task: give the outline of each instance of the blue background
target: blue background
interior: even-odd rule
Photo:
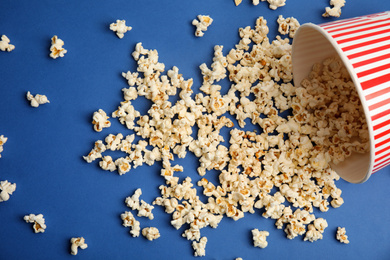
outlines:
[[[177,231],[169,224],[171,217],[158,205],[154,210],[155,219],[137,218],[141,223],[141,227],[154,226],[160,230],[161,237],[151,243],[143,237],[133,238],[121,224],[120,214],[128,209],[123,201],[139,187],[144,192],[140,198],[150,203],[159,195],[158,187],[165,181],[159,176],[160,162],[151,167],[144,165],[122,176],[101,170],[96,162],[89,164],[82,159],[91,149],[95,140],[102,139],[110,133],[131,133],[115,119],[111,119],[112,127],[99,133],[94,131],[91,122],[92,114],[100,108],[111,114],[123,99],[121,89],[128,86],[120,72],[135,71],[136,67],[131,55],[136,43],[141,41],[146,49],[158,49],[160,60],[168,69],[175,65],[186,79],[194,78],[194,89],[196,93],[201,83],[199,65],[203,63],[212,64],[213,45],[223,45],[225,55],[238,41],[238,27],[254,26],[257,17],[264,16],[268,22],[271,40],[277,35],[277,15],[294,16],[302,24],[306,22],[321,23],[337,19],[320,17],[329,1],[287,0],[286,5],[273,12],[264,1],[255,6],[248,0],[236,7],[233,0],[161,1],[144,0],[80,1],[70,0],[54,1],[0,0],[0,35],[6,34],[17,48],[10,53],[0,52],[0,133],[9,138],[0,160],[0,178],[17,184],[17,188],[9,201],[0,203],[0,259],[72,259],[69,241],[71,237],[84,236],[88,249],[78,251],[77,259],[194,259],[191,242],[181,237],[184,227]],[[324,239],[311,244],[300,237],[289,241],[283,231],[275,228],[275,221],[261,217],[259,210],[236,222],[225,217],[217,229],[206,228],[201,230],[202,236],[208,236],[205,259],[306,259],[390,259],[390,167],[375,173],[365,184],[351,184],[341,180],[336,183],[342,189],[345,202],[339,210],[331,208],[327,213],[315,212],[316,216],[326,218],[330,226],[325,230]],[[342,19],[390,10],[390,1],[349,0],[342,10]],[[196,38],[191,21],[199,14],[209,15],[215,20],[202,38]],[[45,215],[47,228],[44,234],[34,234],[31,225],[23,222],[23,216],[31,213]],[[68,51],[64,58],[54,60],[49,57],[50,39],[54,34],[63,40]],[[201,178],[196,172],[198,161],[190,153],[187,158],[174,161],[184,166],[184,172],[180,176],[189,176],[195,181]],[[268,247],[263,249],[253,247],[250,229],[269,230]],[[133,29],[120,40],[109,28],[109,24],[123,18]],[[33,109],[25,97],[27,91],[47,95],[51,103]],[[341,244],[334,238],[338,226],[346,227],[350,245]],[[139,102],[135,104],[143,114],[150,104],[146,102]],[[210,172],[205,176],[216,179],[216,172]],[[223,88],[229,88],[229,82],[222,81]]]

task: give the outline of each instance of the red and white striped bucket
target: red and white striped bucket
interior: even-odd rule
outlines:
[[[295,84],[299,84],[309,73],[314,63],[321,62],[330,56],[339,55],[350,74],[361,100],[365,114],[370,136],[370,152],[366,154],[354,154],[343,162],[337,165],[332,166],[337,173],[344,179],[350,182],[359,183],[366,181],[372,174],[390,164],[390,11],[317,25],[309,23],[302,25],[297,31],[293,40],[292,51],[293,74]]]

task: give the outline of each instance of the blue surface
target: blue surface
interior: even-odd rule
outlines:
[[[128,87],[120,72],[136,69],[131,54],[137,42],[142,42],[145,48],[158,50],[160,59],[168,69],[175,65],[186,79],[193,78],[195,93],[202,82],[198,67],[202,62],[212,63],[213,45],[224,45],[225,53],[237,43],[239,27],[253,26],[258,15],[268,19],[271,40],[277,33],[277,15],[294,16],[302,23],[308,22],[321,23],[336,19],[320,17],[329,1],[287,0],[287,5],[272,12],[264,1],[254,7],[249,0],[236,7],[233,0],[165,1],[142,0],[82,1],[66,0],[54,1],[0,0],[0,35],[6,34],[17,48],[12,53],[0,52],[0,133],[9,138],[0,161],[0,178],[17,184],[17,188],[9,201],[0,203],[0,259],[71,259],[69,238],[83,235],[89,247],[78,252],[77,259],[194,259],[191,243],[180,236],[185,229],[176,230],[169,224],[171,217],[158,206],[154,209],[155,220],[140,218],[141,227],[157,226],[162,236],[151,243],[142,237],[133,238],[121,224],[120,214],[128,209],[123,200],[138,188],[143,190],[142,199],[149,203],[160,194],[158,188],[164,181],[159,175],[160,163],[151,167],[144,165],[122,176],[101,170],[96,163],[88,164],[81,158],[90,151],[95,140],[102,139],[110,133],[130,133],[117,120],[111,120],[113,126],[98,133],[92,130],[91,119],[93,112],[101,108],[111,114],[122,100],[121,88]],[[345,203],[340,209],[330,209],[327,213],[315,212],[316,216],[326,218],[330,226],[325,230],[324,239],[311,244],[300,237],[288,241],[283,231],[275,229],[274,220],[262,218],[258,211],[236,222],[225,217],[217,229],[206,228],[201,231],[208,239],[205,259],[232,259],[239,257],[245,259],[390,259],[390,199],[388,188],[390,181],[390,167],[378,172],[364,184],[351,184],[341,180],[337,184],[342,190]],[[342,10],[342,19],[390,10],[390,1],[349,0]],[[202,38],[196,38],[191,21],[199,14],[208,14],[215,20]],[[23,222],[23,215],[44,213],[47,226],[45,234],[34,234],[31,225]],[[54,60],[49,57],[50,39],[54,34],[62,39],[68,52],[64,58]],[[268,248],[262,249],[253,247],[250,230],[254,228],[270,231]],[[188,176],[198,181],[196,157],[190,155],[184,160],[175,160],[186,169],[180,176]],[[109,28],[109,23],[124,18],[133,29],[120,40]],[[31,108],[25,97],[27,91],[47,95],[51,103],[37,108]],[[350,245],[341,244],[334,238],[338,226],[346,227]],[[140,104],[140,111],[147,106]]]

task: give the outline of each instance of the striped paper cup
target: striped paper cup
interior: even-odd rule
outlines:
[[[390,11],[374,14],[317,25],[309,23],[302,25],[295,34],[292,47],[292,57],[294,81],[298,85],[309,73],[314,63],[321,62],[328,57],[338,55],[341,59],[349,72],[361,100],[369,130],[370,140],[370,152],[365,154],[355,153],[343,162],[331,167],[345,180],[354,183],[363,183],[375,172],[390,164]]]

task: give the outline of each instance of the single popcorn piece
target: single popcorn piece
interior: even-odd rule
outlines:
[[[50,52],[50,57],[54,59],[58,58],[59,57],[64,57],[64,53],[65,55],[67,52],[67,50],[63,48],[64,42],[55,35],[51,39],[51,44],[52,44],[50,48],[51,54]]]
[[[199,242],[194,241],[192,242],[192,246],[194,250],[194,256],[205,256],[205,249],[207,242],[207,237],[202,237],[199,241]]]
[[[325,13],[321,16],[326,17],[331,17],[329,16],[336,17],[340,17],[341,13],[341,8],[345,6],[346,1],[344,0],[330,0],[330,5],[333,5],[333,7],[326,7],[325,9]]]
[[[7,142],[8,138],[3,135],[0,135],[0,159],[1,157],[1,152],[3,152],[3,145]]]
[[[276,22],[279,24],[278,30],[280,34],[284,35],[288,34],[290,38],[294,38],[295,33],[299,27],[300,25],[300,24],[297,19],[296,19],[293,17],[283,18],[282,14],[281,16],[280,14]]]
[[[50,102],[45,95],[36,94],[34,97],[29,91],[28,91],[26,96],[28,101],[30,101],[30,105],[33,107],[37,107],[42,104],[49,103],[51,103]]]
[[[120,215],[123,222],[122,226],[129,227],[131,228],[130,233],[133,237],[138,237],[140,234],[140,222],[136,220],[134,216],[131,212],[127,211],[123,213]]]
[[[268,243],[266,240],[267,236],[269,236],[269,232],[267,231],[260,231],[257,229],[253,229],[252,232],[254,246],[257,247],[263,248],[267,247]]]
[[[71,254],[73,255],[77,255],[78,253],[78,248],[83,249],[85,249],[89,246],[85,243],[85,239],[82,237],[78,237],[76,238],[71,238],[70,242],[71,244]]]
[[[16,190],[16,186],[15,182],[14,185],[6,180],[0,182],[0,191],[1,189],[0,196],[0,202],[3,202],[9,200],[10,196]]]
[[[206,15],[198,15],[197,17],[198,19],[199,20],[195,19],[192,22],[192,24],[196,27],[195,36],[200,37],[201,37],[204,35],[204,31],[207,31],[208,27],[212,24],[213,20],[210,16]]]
[[[236,6],[237,6],[242,3],[242,0],[234,0]]]
[[[147,227],[142,229],[142,235],[150,241],[154,240],[160,237],[160,235],[159,230],[155,227]]]
[[[11,44],[10,45],[10,41],[9,39],[6,35],[2,35],[1,37],[0,44],[0,50],[3,51],[7,51],[9,52],[15,49],[15,46]]]
[[[33,229],[35,233],[41,233],[45,232],[46,227],[45,222],[45,220],[42,214],[34,215],[36,214],[32,214],[24,216],[24,220],[28,223],[33,223]]]
[[[107,128],[111,126],[111,122],[108,120],[109,118],[105,112],[101,109],[99,109],[99,110],[93,113],[93,119],[92,123],[94,126],[94,130],[98,132],[101,132],[103,128]]]
[[[336,235],[336,239],[340,241],[340,243],[344,243],[347,244],[349,243],[348,236],[347,237],[345,228],[338,227]]]
[[[305,236],[304,241],[308,241],[313,242],[319,240],[323,238],[322,232],[318,231],[313,224],[309,224]]]
[[[269,5],[269,8],[273,10],[275,10],[279,7],[281,7],[285,5],[286,0],[261,0],[262,2],[264,1],[268,1]]]
[[[110,26],[110,30],[114,31],[119,38],[122,39],[124,37],[124,33],[126,33],[128,31],[132,30],[132,27],[130,26],[126,26],[126,21],[124,20],[116,20],[116,23],[111,23]]]

